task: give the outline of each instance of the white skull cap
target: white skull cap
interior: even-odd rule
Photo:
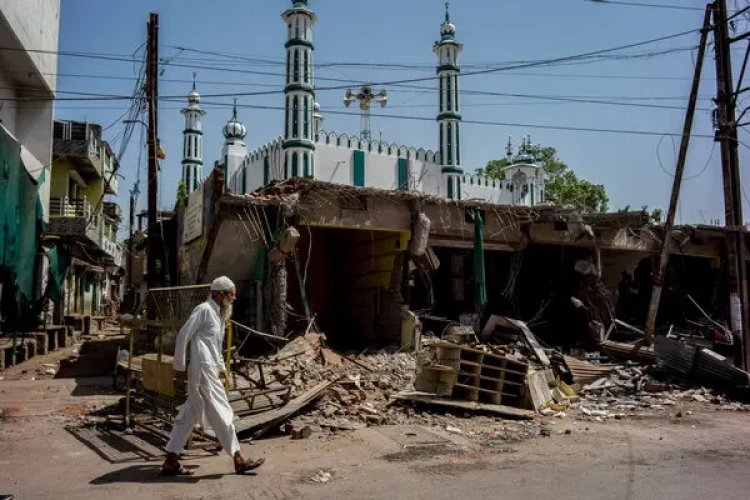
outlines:
[[[210,291],[227,291],[235,288],[235,284],[226,276],[222,276],[217,278],[211,283],[210,287]]]

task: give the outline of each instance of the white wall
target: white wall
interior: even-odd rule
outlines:
[[[316,151],[315,168],[315,179],[338,184],[353,185],[353,151],[347,147],[341,147],[333,145],[327,145],[318,143]],[[365,169],[367,172],[367,165]]]
[[[22,47],[26,49],[39,49],[50,52],[27,53],[36,69],[40,73],[48,88],[52,91],[56,90],[57,55],[59,36],[60,6],[60,0],[0,0],[0,12],[12,29],[16,38]]]
[[[0,0],[0,46],[12,48],[41,50],[45,52],[25,52],[21,50],[3,51],[0,57],[0,98],[12,99],[4,102],[0,115],[3,124],[23,146],[24,163],[32,177],[38,180],[46,168],[45,182],[40,185],[40,195],[46,218],[48,214],[51,154],[52,150],[52,130],[54,103],[52,99],[56,88],[57,57],[59,30],[60,0]],[[45,94],[38,90],[47,87],[50,101],[37,101],[21,102],[11,100],[29,94],[38,97]],[[27,88],[34,89],[33,93],[23,91]],[[5,91],[8,87],[18,89]]]
[[[474,199],[504,205],[509,205],[513,203],[512,192],[506,188],[506,181],[494,181],[478,176],[464,175],[462,178],[461,193],[464,200]]]

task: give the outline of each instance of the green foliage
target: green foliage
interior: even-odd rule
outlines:
[[[181,204],[186,204],[189,197],[187,187],[185,183],[181,181],[178,186],[176,200],[176,206],[179,206]]]
[[[551,177],[547,183],[546,192],[546,197],[558,204],[565,205],[573,205],[578,209],[585,212],[606,212],[608,209],[608,198],[604,186],[597,184],[593,184],[587,180],[579,179],[573,171],[565,169],[556,175]]]
[[[535,162],[543,167],[549,176],[545,192],[545,198],[557,204],[566,205],[572,205],[583,212],[604,212],[608,210],[608,199],[604,186],[581,179],[570,169],[567,164],[560,160],[554,146],[526,145],[526,151],[531,154]],[[496,160],[491,160],[484,169],[478,169],[477,173],[496,179],[505,179],[505,174],[501,170],[511,164],[508,157]]]
[[[647,213],[649,217],[649,221],[653,224],[657,225],[661,224],[664,220],[664,213],[662,209],[656,208],[650,211],[648,205],[644,205],[640,208],[643,213]],[[619,209],[618,212],[626,212],[631,211],[631,205],[627,205]]]
[[[650,214],[650,219],[653,224],[660,224],[663,222],[664,216],[663,210],[658,208],[655,208]]]

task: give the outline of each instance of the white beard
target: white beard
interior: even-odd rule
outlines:
[[[223,322],[225,322],[225,323],[231,319],[233,311],[233,307],[231,303],[227,306],[221,307],[220,310],[220,314]]]

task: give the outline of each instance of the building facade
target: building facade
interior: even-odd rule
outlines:
[[[51,283],[52,289],[58,291],[50,296],[55,302],[55,312],[61,316],[78,314],[91,315],[100,314],[108,302],[118,302],[121,298],[121,283],[124,274],[123,247],[117,240],[117,234],[122,218],[121,208],[111,199],[118,191],[117,160],[109,145],[101,136],[101,126],[93,123],[55,120],[54,125],[54,151],[52,169],[49,223],[44,234],[44,240],[54,245],[60,268],[56,272],[60,283]]]
[[[21,320],[32,320],[38,311],[46,273],[47,260],[39,239],[43,226],[49,215],[50,166],[51,162],[53,107],[56,85],[60,0],[31,0],[20,2],[13,0],[0,0],[0,78],[0,331],[14,331],[23,326]]]

